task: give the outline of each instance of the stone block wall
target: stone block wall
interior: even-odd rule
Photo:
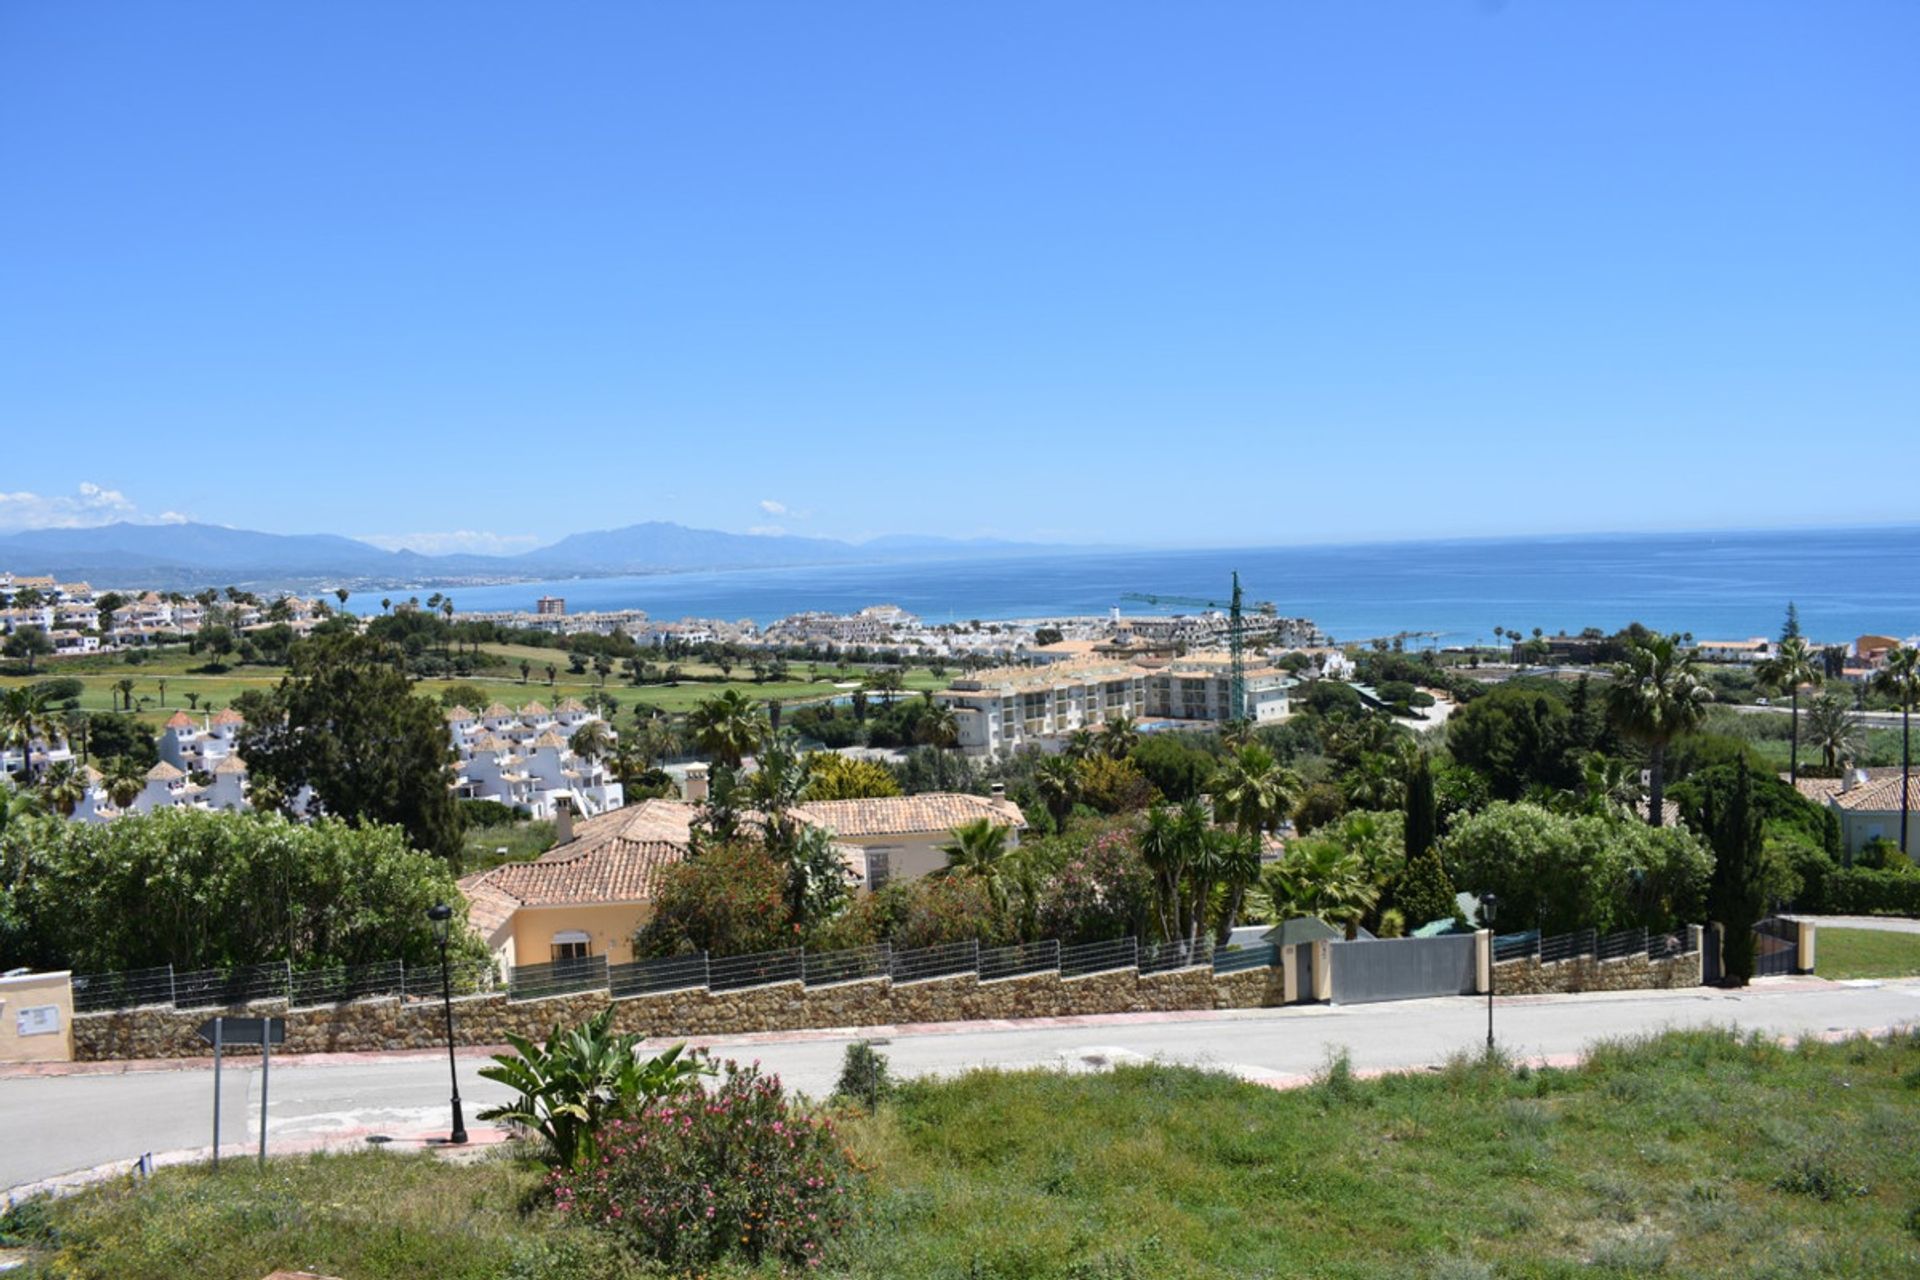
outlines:
[[[1496,994],[1505,995],[1589,992],[1594,991],[1665,989],[1698,986],[1702,981],[1700,952],[1653,960],[1643,953],[1603,961],[1588,955],[1543,964],[1533,956],[1502,962],[1495,967]]]
[[[698,988],[614,1000],[616,1028],[653,1037],[730,1035],[773,1031],[984,1020],[1005,1020],[1124,1012],[1271,1006],[1283,1003],[1283,969],[1277,966],[1215,976],[1209,967],[1143,975],[1129,969],[1065,979],[1054,971],[983,982],[973,973],[896,985],[885,977],[810,988],[791,982],[717,993]],[[382,998],[291,1011],[279,1000],[233,1008],[185,1011],[156,1007],[82,1015],[72,1019],[75,1057],[84,1060],[202,1057],[211,1052],[194,1030],[213,1015],[286,1017],[288,1039],[276,1052],[317,1053],[432,1048],[445,1044],[445,1013],[438,1001]],[[541,1039],[554,1024],[575,1025],[607,1005],[610,995],[602,991],[511,1003],[502,992],[454,1000],[455,1038],[464,1045],[501,1044],[508,1032]],[[236,1048],[234,1054],[255,1054],[258,1049]]]

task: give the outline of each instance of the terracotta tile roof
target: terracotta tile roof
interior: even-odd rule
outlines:
[[[547,730],[534,739],[534,747],[551,747],[564,749],[567,745],[565,740],[552,730]]]
[[[555,710],[560,713],[584,713],[587,709],[580,701],[572,697],[568,697],[557,704]]]
[[[1856,784],[1851,790],[1834,792],[1829,798],[1831,805],[1852,812],[1898,812],[1901,804],[1902,779],[1899,770],[1893,770],[1890,776],[1870,780],[1863,785]],[[1909,805],[1920,805],[1920,778],[1916,778],[1908,787]]]
[[[503,704],[496,701],[488,706],[481,714],[486,718],[508,718],[515,714],[512,710]]]
[[[241,757],[237,753],[226,756],[212,771],[215,775],[247,774],[247,769]]]
[[[651,798],[638,804],[630,805],[577,822],[575,839],[566,848],[609,841],[690,843],[690,826],[700,807],[683,801]]]
[[[809,802],[795,807],[793,813],[803,821],[829,829],[842,838],[892,835],[942,833],[982,818],[1019,829],[1027,826],[1022,810],[1010,800],[957,793],[926,793],[912,796]]]
[[[195,722],[193,718],[183,711],[178,711],[167,720],[165,727],[171,729],[194,728]]]
[[[145,775],[148,781],[173,781],[186,776],[183,771],[164,761],[155,764]]]
[[[535,699],[520,709],[523,716],[544,716],[550,714],[548,708]]]
[[[1846,780],[1839,778],[1810,778],[1802,776],[1794,783],[1800,794],[1817,802],[1823,802],[1840,792]],[[1901,770],[1896,766],[1869,767],[1865,770],[1869,783],[1899,776]],[[1783,772],[1780,776],[1783,782],[1788,776]]]
[[[444,712],[444,718],[449,722],[472,719],[474,714],[462,705],[456,705]]]
[[[514,907],[593,904],[644,901],[652,896],[660,871],[685,859],[688,850],[680,843],[615,840],[582,848],[574,841],[531,862],[505,864],[461,883],[471,902],[475,891],[509,899]]]
[[[492,872],[481,872],[459,879],[458,886],[468,904],[468,917],[470,925],[485,937],[489,937],[501,927],[509,922],[520,905],[519,900],[492,886],[488,879]]]
[[[244,717],[230,707],[221,711],[213,717],[212,723],[216,725],[235,724],[245,724]]]

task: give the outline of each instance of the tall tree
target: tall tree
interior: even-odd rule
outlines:
[[[0,691],[0,747],[18,750],[21,756],[24,775],[30,778],[34,775],[33,758],[35,745],[48,743],[54,730],[52,716],[42,690],[30,687],[17,687]]]
[[[739,689],[729,689],[700,702],[688,716],[688,724],[700,749],[716,762],[738,770],[746,756],[754,751],[767,733],[766,722],[750,698]]]
[[[37,658],[54,653],[54,647],[43,628],[35,623],[18,626],[0,645],[0,649],[7,657],[25,660],[28,675],[34,674]]]
[[[1122,759],[1128,755],[1139,740],[1139,732],[1133,717],[1117,713],[1108,716],[1099,733],[1100,747],[1113,759]]]
[[[1404,853],[1409,863],[1431,850],[1437,839],[1437,807],[1430,759],[1423,751],[1415,759],[1409,774],[1405,807],[1404,838]]]
[[[39,789],[47,805],[65,817],[70,818],[84,800],[88,789],[87,779],[80,766],[68,759],[50,765],[40,779]]]
[[[1787,606],[1785,618],[1780,638],[1782,645],[1791,640],[1802,639],[1803,635],[1798,616],[1796,603],[1790,601]]]
[[[1776,690],[1789,693],[1791,709],[1790,740],[1790,783],[1797,783],[1797,755],[1800,720],[1798,701],[1801,686],[1818,686],[1823,678],[1823,669],[1816,652],[1803,637],[1796,634],[1783,639],[1773,657],[1762,662],[1757,669],[1757,674],[1763,683]]]
[[[967,876],[980,880],[987,889],[996,908],[1005,909],[1010,873],[1015,855],[1008,845],[1012,828],[983,817],[953,829],[953,841],[941,847],[948,864],[932,873],[936,876]]]
[[[1700,727],[1713,694],[1697,674],[1694,651],[1683,648],[1678,634],[1651,634],[1643,639],[1629,641],[1625,660],[1613,667],[1614,680],[1607,694],[1611,720],[1623,735],[1644,745],[1649,753],[1649,823],[1655,826],[1663,825],[1666,750],[1675,737]]]
[[[1891,697],[1902,713],[1902,765],[1900,849],[1911,856],[1914,847],[1908,843],[1911,781],[1910,714],[1920,705],[1920,647],[1900,646],[1889,652],[1882,669],[1875,677],[1875,689]]]
[[[1749,770],[1740,767],[1704,797],[1702,823],[1715,858],[1709,893],[1710,918],[1722,927],[1721,957],[1724,980],[1730,986],[1745,986],[1754,973],[1754,927],[1764,911],[1764,821],[1753,801]]]
[[[398,650],[381,640],[354,632],[315,636],[294,647],[290,673],[270,695],[251,699],[238,747],[252,774],[268,781],[289,798],[310,786],[321,809],[358,825],[388,823],[402,826],[415,846],[457,864],[461,851],[463,822],[450,785],[454,756],[440,709],[431,698],[414,693],[406,676],[397,670]]]
[[[1850,758],[1858,748],[1861,720],[1846,699],[1827,693],[1823,693],[1811,700],[1806,715],[1809,742],[1820,751],[1825,769],[1831,776]]]
[[[1077,798],[1079,782],[1079,774],[1074,760],[1064,755],[1051,755],[1040,761],[1033,770],[1032,783],[1039,798],[1048,811],[1056,830],[1064,826]]]

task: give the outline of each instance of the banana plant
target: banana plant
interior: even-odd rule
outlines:
[[[635,1117],[656,1101],[687,1088],[696,1076],[713,1074],[703,1054],[686,1054],[684,1043],[647,1058],[635,1053],[640,1036],[612,1031],[613,1006],[609,1006],[579,1027],[564,1030],[556,1023],[542,1046],[511,1032],[505,1036],[514,1052],[494,1055],[494,1064],[481,1070],[482,1077],[510,1087],[519,1095],[514,1103],[482,1111],[479,1118],[506,1122],[538,1134],[546,1142],[551,1163],[564,1167],[581,1167],[597,1159],[599,1134],[609,1121]]]

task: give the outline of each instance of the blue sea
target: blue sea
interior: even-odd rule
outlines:
[[[765,622],[805,609],[845,612],[876,603],[893,603],[934,622],[1131,612],[1178,612],[1122,600],[1124,593],[1175,594],[1225,601],[1232,571],[1240,572],[1248,601],[1271,600],[1283,616],[1309,617],[1341,642],[1400,632],[1437,632],[1440,645],[1493,640],[1493,627],[1576,631],[1589,625],[1613,630],[1632,621],[1710,639],[1777,634],[1789,601],[1796,603],[1803,628],[1814,639],[1838,643],[1868,632],[1908,636],[1920,632],[1920,526],[1869,529],[1599,536],[1180,551],[1108,551],[920,562],[646,575],[457,588],[451,591],[460,610],[530,609],[539,595],[563,596],[570,612],[640,608],[656,619],[694,617]]]

